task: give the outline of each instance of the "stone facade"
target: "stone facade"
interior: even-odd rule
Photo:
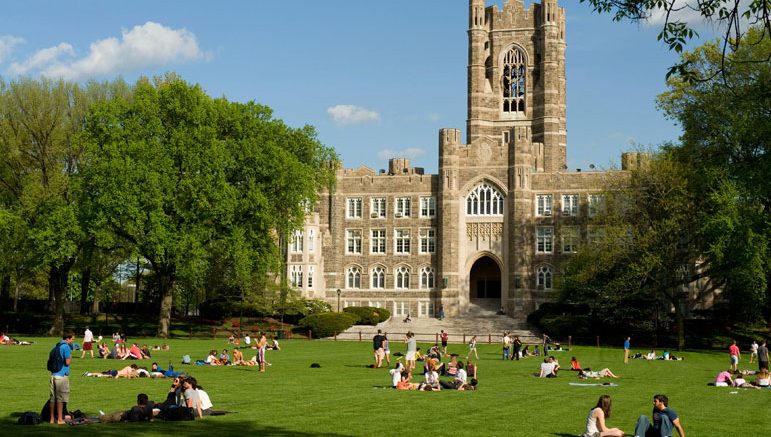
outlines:
[[[367,305],[387,307],[394,315],[432,316],[442,307],[448,317],[463,313],[475,302],[502,307],[512,318],[523,319],[542,302],[552,299],[560,266],[581,241],[592,237],[586,221],[602,198],[596,194],[610,177],[623,176],[624,170],[638,165],[639,157],[633,153],[623,155],[621,172],[568,171],[566,164],[565,38],[565,14],[555,0],[545,0],[526,9],[520,0],[506,0],[502,10],[496,6],[486,7],[484,0],[469,0],[468,118],[465,144],[458,129],[442,129],[439,133],[439,170],[437,175],[425,175],[421,168],[413,168],[407,159],[391,159],[387,170],[376,172],[368,168],[338,170],[335,191],[322,193],[320,202],[303,230],[289,246],[288,275],[305,296],[326,299],[334,306]]]

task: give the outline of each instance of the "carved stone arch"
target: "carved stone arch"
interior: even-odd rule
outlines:
[[[549,263],[540,263],[535,266],[534,276],[535,278],[535,285],[537,289],[550,290],[554,288],[554,280],[558,272],[557,268],[553,264]]]
[[[468,294],[469,301],[493,303],[496,307],[500,305],[503,292],[503,279],[505,270],[502,260],[495,254],[489,251],[484,250],[476,253],[467,260],[466,267],[468,273],[469,287],[468,285],[469,296]]]
[[[464,197],[474,188],[478,185],[482,184],[486,182],[494,186],[498,190],[506,197],[508,190],[507,186],[504,182],[499,179],[487,174],[483,174],[476,177],[470,180],[465,184],[461,188],[459,191],[463,194]]]
[[[529,57],[526,49],[518,44],[514,43],[509,45],[499,53],[498,73],[497,77],[500,78],[501,92],[500,96],[501,100],[501,109],[502,113],[510,115],[521,115],[526,113],[527,92],[530,80],[529,76],[531,71]]]
[[[511,43],[499,52],[498,57],[498,63],[499,69],[503,64],[505,56],[512,50],[517,50],[521,52],[524,56],[524,60],[526,65],[530,66],[531,64],[529,57],[529,54],[525,47],[517,43]]]
[[[483,257],[489,257],[497,264],[499,269],[504,270],[504,264],[500,257],[494,253],[486,250],[482,250],[475,253],[470,256],[467,260],[465,264],[465,270],[469,270],[473,265],[477,261]]]

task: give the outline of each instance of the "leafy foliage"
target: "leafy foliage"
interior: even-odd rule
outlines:
[[[363,307],[352,306],[342,309],[346,313],[354,314],[359,318],[358,324],[367,325],[376,325],[390,318],[390,313],[387,309],[374,307]]]
[[[359,322],[358,316],[351,313],[325,312],[327,313],[320,313],[308,316],[300,320],[299,324],[307,329],[311,330],[313,337],[318,338],[330,337],[347,329]]]

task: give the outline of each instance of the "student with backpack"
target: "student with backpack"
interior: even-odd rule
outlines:
[[[47,367],[51,373],[50,382],[50,423],[64,424],[63,415],[63,407],[65,403],[69,402],[69,396],[70,392],[69,379],[70,367],[72,352],[71,346],[74,340],[75,334],[72,332],[67,332],[62,336],[62,340],[55,345],[50,352]]]

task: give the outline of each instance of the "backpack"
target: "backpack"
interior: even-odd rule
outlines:
[[[20,416],[18,420],[18,424],[23,425],[37,425],[41,423],[41,416],[34,412],[25,412]]]
[[[61,346],[61,342],[58,342],[52,349],[49,354],[49,357],[47,363],[47,368],[49,372],[54,373],[59,372],[64,366],[64,360],[61,354],[60,348]]]

